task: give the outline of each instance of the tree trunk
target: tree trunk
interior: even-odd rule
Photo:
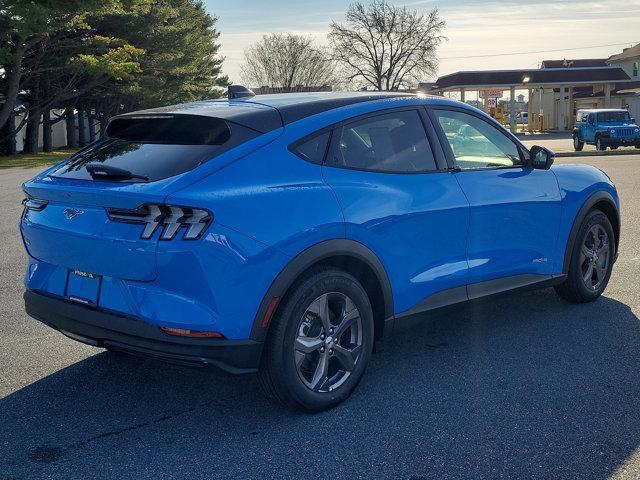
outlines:
[[[0,140],[0,155],[15,155],[17,152],[16,138],[15,125],[15,112],[12,111],[9,116],[4,126],[0,127],[0,138],[3,140]]]
[[[15,118],[15,111],[11,111],[8,119],[6,123],[8,127],[9,138],[7,140],[7,155],[15,155],[17,152],[17,144],[15,124],[16,119]]]
[[[82,108],[78,108],[78,112],[77,116],[78,118],[78,142],[80,147],[84,147],[87,143],[86,126],[86,118],[84,110]]]
[[[4,93],[5,101],[0,110],[0,127],[4,126],[13,112],[20,89],[20,83],[23,58],[28,46],[17,38],[11,43],[19,43],[14,48],[10,64],[6,70],[6,89]]]
[[[89,137],[89,142],[92,143],[96,140],[95,127],[95,120],[93,114],[90,112],[88,112]]]
[[[26,129],[25,142],[23,150],[23,153],[34,154],[38,152],[39,130],[40,121],[41,113],[30,113],[26,125]]]
[[[74,109],[72,105],[68,105],[65,110],[66,131],[67,137],[67,146],[70,148],[77,148],[78,146],[77,133],[75,120]]]
[[[43,113],[43,152],[52,152],[53,150],[52,127],[51,114],[49,109],[45,109]]]

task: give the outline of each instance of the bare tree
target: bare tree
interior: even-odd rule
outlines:
[[[438,64],[436,49],[446,38],[441,34],[446,22],[441,19],[437,7],[425,15],[413,10],[392,5],[385,0],[374,0],[367,6],[359,2],[351,4],[346,14],[346,22],[342,24],[333,21],[330,26],[328,37],[332,47],[332,58],[340,67],[341,81],[361,87],[372,87],[377,90],[393,90],[414,86],[420,81],[436,73]]]
[[[265,34],[260,41],[245,50],[245,62],[241,67],[241,76],[244,81],[255,86],[286,87],[331,85],[335,83],[333,65],[328,55],[322,50],[314,47],[312,39],[304,36],[292,34]]]

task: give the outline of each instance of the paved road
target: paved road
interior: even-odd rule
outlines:
[[[640,156],[585,159],[605,169],[619,186],[623,203],[624,229],[621,255],[606,295],[594,304],[579,306],[565,304],[550,290],[526,293],[466,307],[438,318],[425,318],[421,325],[382,344],[357,392],[343,405],[330,412],[312,416],[289,413],[264,400],[253,377],[235,377],[109,353],[75,343],[26,317],[22,310],[21,277],[25,259],[17,231],[21,195],[17,184],[35,172],[15,169],[0,172],[0,479],[225,478],[304,478],[477,479],[640,478],[640,289],[637,277],[640,272]]]

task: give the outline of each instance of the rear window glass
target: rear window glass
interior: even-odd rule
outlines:
[[[113,120],[108,127],[106,137],[78,152],[50,174],[55,177],[117,181],[154,181],[180,174],[191,170],[222,153],[259,135],[256,131],[222,119],[187,115],[170,116],[128,117]],[[100,175],[95,175],[95,170],[99,170]]]

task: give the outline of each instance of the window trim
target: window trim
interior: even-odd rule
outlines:
[[[434,145],[439,145],[439,142],[433,139],[430,130],[431,125],[428,119],[422,113],[423,105],[414,105],[405,107],[384,109],[353,117],[338,122],[332,126],[333,131],[330,139],[330,143],[323,162],[323,167],[372,173],[400,175],[421,175],[446,172],[448,170],[442,166],[444,158],[438,158],[438,152]],[[426,139],[433,156],[435,165],[435,170],[409,171],[381,170],[360,168],[327,164],[328,155],[335,150],[338,137],[337,130],[351,124],[360,122],[369,118],[401,112],[412,111],[416,112],[424,130]]]
[[[503,127],[493,119],[488,119],[484,116],[474,111],[465,108],[454,106],[434,105],[436,106],[425,106],[426,110],[436,131],[451,170],[462,172],[470,172],[500,170],[516,169],[531,168],[528,158],[529,150],[515,137]],[[481,168],[463,169],[459,167],[456,161],[454,153],[441,125],[440,125],[435,112],[439,110],[462,113],[472,116],[486,123],[508,139],[516,146],[520,159],[520,164],[509,166],[499,167]]]

